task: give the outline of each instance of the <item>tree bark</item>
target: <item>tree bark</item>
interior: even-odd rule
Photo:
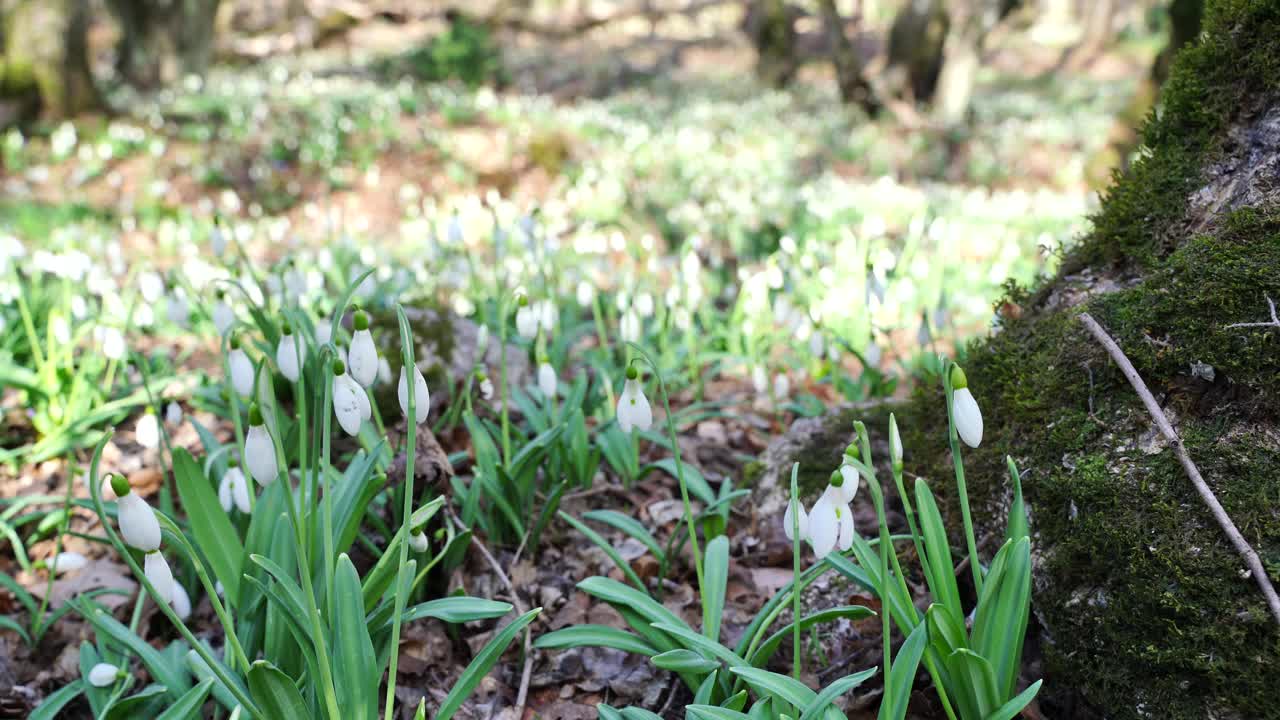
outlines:
[[[983,0],[950,0],[947,7],[950,25],[942,51],[942,62],[934,104],[934,118],[945,125],[956,125],[964,122],[970,105],[981,60],[982,47],[987,33],[995,21],[996,9]]]
[[[3,43],[0,47],[0,126],[27,120],[37,113],[48,119],[62,118],[101,107],[101,101],[89,69],[86,39],[88,20],[88,6],[81,0],[18,0],[4,6],[0,18],[4,27]]]
[[[783,87],[793,79],[799,67],[799,61],[796,56],[797,34],[795,28],[796,12],[783,0],[752,0],[744,18],[744,27],[757,51],[756,73],[761,82],[772,87]]]
[[[923,0],[918,2],[914,1],[904,3],[896,15],[891,27],[888,46],[889,57],[886,84],[895,96],[909,98],[915,102],[926,103],[933,98],[943,60],[943,47],[949,32],[950,20],[941,0]]]
[[[859,106],[870,115],[875,116],[882,106],[864,75],[863,63],[856,49],[845,32],[844,20],[835,4],[835,0],[823,0],[820,4],[824,23],[831,48],[831,55],[842,100],[847,103]]]
[[[219,0],[175,0],[168,2],[153,0],[107,0],[110,10],[120,24],[121,38],[118,50],[117,71],[126,82],[141,89],[153,89],[173,82],[187,75],[203,75],[212,61],[215,21]]]

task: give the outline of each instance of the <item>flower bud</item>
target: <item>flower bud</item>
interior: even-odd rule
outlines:
[[[103,688],[114,684],[117,679],[123,675],[122,671],[116,666],[108,663],[97,663],[90,670],[87,677],[89,684],[98,688]]]
[[[172,603],[174,582],[172,572],[164,556],[159,552],[150,552],[145,555],[144,562],[144,571],[147,578],[155,589],[159,601],[166,603]]]

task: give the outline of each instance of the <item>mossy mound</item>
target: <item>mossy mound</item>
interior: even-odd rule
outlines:
[[[979,537],[998,538],[1009,494],[1004,457],[1012,454],[1023,470],[1036,559],[1034,612],[1039,620],[1046,681],[1041,703],[1051,717],[1137,719],[1280,718],[1280,633],[1251,577],[1158,433],[1129,383],[1078,321],[1079,312],[1089,311],[1116,339],[1162,404],[1212,489],[1280,584],[1280,329],[1227,327],[1269,320],[1267,298],[1280,298],[1280,2],[1235,0],[1209,4],[1201,44],[1180,53],[1164,92],[1164,106],[1142,130],[1147,151],[1107,195],[1091,231],[1065,259],[1060,273],[1032,289],[1010,288],[997,329],[971,347],[965,369],[987,422],[983,445],[964,456]],[[929,478],[944,507],[957,516],[940,387],[923,387],[897,411],[909,470]],[[848,429],[848,410],[832,414],[829,426]],[[804,462],[819,450],[803,447],[791,456]],[[885,432],[876,414],[867,413],[872,432]],[[847,435],[820,450],[843,448]]]

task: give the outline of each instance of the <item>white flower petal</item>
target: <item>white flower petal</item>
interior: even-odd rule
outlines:
[[[430,399],[429,390],[424,377],[420,370],[414,367],[414,411],[416,423],[421,424],[427,419],[430,408]],[[397,394],[402,413],[408,415],[408,387],[405,369],[402,367],[397,389]]]
[[[539,324],[539,317],[535,310],[532,306],[526,305],[518,309],[516,315],[516,322],[517,330],[521,337],[528,339],[534,339],[537,335]]]
[[[294,335],[282,335],[276,351],[276,363],[282,375],[291,382],[297,382],[300,373],[298,349]]]
[[[809,541],[819,559],[825,558],[835,547],[839,538],[839,518],[834,504],[824,495],[814,507],[809,516]]]
[[[100,688],[110,686],[116,681],[119,670],[117,666],[106,663],[98,663],[91,668],[87,677],[88,682],[93,686]]]
[[[627,379],[619,399],[617,413],[619,425],[624,432],[630,432],[632,428],[643,430],[649,429],[652,424],[652,410],[638,379]]]
[[[967,387],[953,391],[953,409],[956,428],[961,439],[972,448],[977,448],[981,443],[983,431],[983,420],[981,412],[970,390]]]
[[[158,552],[150,552],[145,555],[144,562],[144,571],[147,578],[155,588],[160,600],[167,603],[172,603],[174,582],[170,567],[162,554]]]
[[[47,564],[51,571],[57,574],[60,574],[81,569],[87,564],[87,559],[82,554],[74,552],[61,552],[49,560]]]
[[[790,541],[794,541],[797,539],[794,534],[795,524],[794,519],[794,513],[798,508],[799,514],[799,539],[803,541],[807,539],[809,530],[809,517],[802,504],[797,500],[793,500],[788,505],[783,518],[785,536]]]
[[[179,583],[174,582],[172,590],[172,605],[175,613],[181,620],[185,620],[189,619],[192,609],[190,597],[184,587]]]
[[[264,486],[271,484],[277,479],[278,469],[274,445],[265,425],[252,426],[246,434],[244,456],[244,466],[248,469],[251,476],[260,484]]]
[[[254,371],[253,365],[245,353],[243,349],[234,349],[229,356],[229,361],[231,380],[234,390],[242,397],[248,397],[253,393]]]
[[[428,551],[430,547],[430,541],[423,532],[410,533],[409,539],[410,545],[413,550],[420,553]]]
[[[360,402],[357,396],[357,392],[353,390],[348,377],[344,374],[333,379],[332,387],[333,399],[333,409],[340,426],[348,435],[353,436],[358,434],[363,419]]]
[[[146,411],[138,420],[135,426],[135,439],[139,445],[149,449],[154,449],[159,446],[160,438],[157,418],[153,412]]]
[[[212,311],[212,320],[219,334],[224,336],[235,322],[235,314],[231,307],[225,302],[220,301],[214,304]]]
[[[348,375],[363,387],[370,387],[377,378],[378,366],[378,355],[370,331],[366,329],[354,331],[348,354]]]
[[[543,363],[539,366],[538,373],[538,385],[540,390],[544,396],[550,398],[555,396],[557,387],[557,376],[553,367],[548,363]]]
[[[161,533],[158,520],[153,509],[137,493],[132,492],[117,500],[119,529],[126,543],[131,546],[144,552],[153,552],[159,548],[161,543]]]
[[[840,472],[844,483],[838,489],[839,501],[844,504],[850,504],[856,496],[859,486],[860,477],[858,471],[853,467],[849,465],[841,465]]]
[[[836,510],[838,515],[839,527],[838,547],[843,551],[847,551],[852,547],[854,535],[856,531],[853,519],[853,515],[851,507],[847,505],[837,505]]]

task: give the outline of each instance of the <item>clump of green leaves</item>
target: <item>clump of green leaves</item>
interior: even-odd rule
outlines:
[[[472,21],[460,14],[451,14],[449,27],[445,32],[432,38],[422,46],[403,55],[392,67],[425,82],[459,81],[471,87],[493,84],[500,85],[507,81],[499,48],[488,28]]]

